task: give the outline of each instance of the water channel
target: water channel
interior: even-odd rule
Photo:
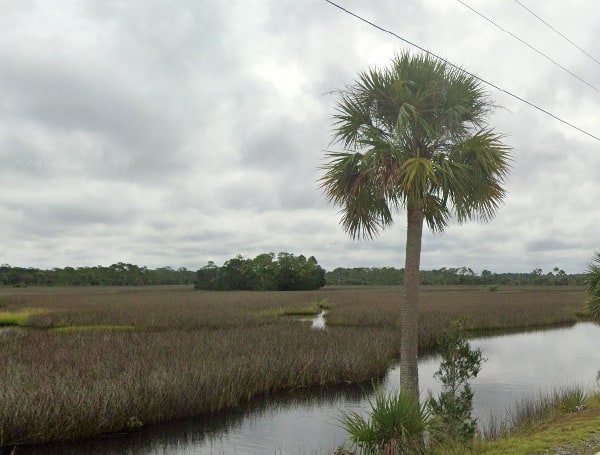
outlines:
[[[368,408],[372,391],[356,386],[327,388],[317,391],[297,391],[255,401],[244,408],[222,416],[190,419],[148,427],[136,433],[99,438],[79,443],[20,448],[17,454],[128,454],[132,455],[193,454],[201,455],[234,454],[240,455],[261,454],[330,454],[345,441],[345,434],[336,421],[341,409],[362,411]],[[474,413],[480,423],[489,420],[491,412],[500,417],[520,399],[554,388],[576,384],[588,389],[597,388],[596,377],[600,368],[600,351],[597,347],[600,339],[600,324],[580,323],[575,326],[473,339],[471,345],[482,349],[486,360],[479,376],[472,383],[475,392]],[[420,385],[423,391],[439,392],[439,386],[432,376],[440,364],[437,355],[422,358],[419,365]],[[399,382],[399,368],[391,367],[382,384],[387,392],[397,390]]]

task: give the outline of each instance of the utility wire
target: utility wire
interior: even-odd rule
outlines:
[[[598,59],[591,55],[585,50],[575,43],[562,33],[556,29],[550,24],[530,9],[518,0],[514,0],[515,2],[544,24],[553,31],[579,50],[588,57],[600,65],[600,61]]]
[[[569,122],[564,120],[559,117],[527,100],[504,89],[456,65],[444,58],[402,37],[397,34],[378,25],[366,19],[330,0],[324,0],[328,3],[346,13],[367,24],[404,42],[426,53],[460,71],[499,91],[504,93],[538,110],[560,122],[596,140],[600,142],[600,137],[597,136]]]
[[[600,89],[599,89],[565,67],[560,64],[550,57],[513,33],[507,30],[494,21],[478,11],[473,8],[461,0],[456,0],[470,10],[498,28],[504,32],[508,34],[546,59],[566,72],[580,81],[594,90],[600,93]]]

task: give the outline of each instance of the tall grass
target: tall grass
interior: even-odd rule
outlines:
[[[420,294],[419,311],[419,341],[421,349],[431,349],[435,346],[441,333],[455,320],[465,316],[469,322],[468,332],[479,334],[492,331],[573,323],[577,322],[577,314],[581,309],[585,295],[583,287],[509,287],[501,288],[496,292],[490,293],[485,286],[470,286],[448,287],[423,287]],[[397,327],[399,302],[404,298],[402,287],[386,287],[358,289],[341,288],[328,299],[334,303],[327,317],[328,325],[347,326]]]
[[[317,332],[299,323],[269,326],[245,327],[217,330],[131,332],[126,331],[57,333],[36,330],[14,339],[3,339],[0,354],[0,425],[5,444],[26,443],[90,436],[95,434],[129,429],[132,422],[149,423],[223,410],[245,402],[255,396],[280,390],[349,382],[358,382],[384,374],[396,350],[395,335],[390,331],[340,329]]]
[[[584,408],[587,395],[581,386],[570,386],[555,389],[548,392],[540,392],[535,396],[526,398],[518,402],[510,408],[504,416],[492,415],[487,425],[482,431],[482,439],[487,440],[496,439],[510,435],[531,427],[532,425],[545,419],[554,413],[576,412]]]

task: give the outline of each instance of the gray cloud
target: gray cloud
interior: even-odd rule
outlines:
[[[336,93],[369,66],[386,64],[394,53],[408,48],[402,43],[359,22],[326,3],[275,1],[165,3],[164,1],[121,1],[49,3],[22,1],[4,5],[0,27],[0,177],[4,188],[0,195],[0,262],[41,267],[108,264],[123,260],[149,266],[199,267],[211,259],[220,262],[234,255],[284,251],[316,256],[327,269],[339,266],[404,266],[405,213],[396,214],[396,224],[371,242],[352,241],[340,227],[337,209],[328,204],[317,184],[326,149],[339,149],[329,144]],[[521,271],[558,266],[569,272],[581,271],[600,241],[596,212],[600,185],[597,175],[600,164],[597,143],[504,94],[490,89],[490,98],[507,108],[497,110],[489,120],[515,150],[515,164],[507,183],[509,195],[492,223],[452,224],[443,235],[424,234],[422,265],[426,268],[469,266],[476,270]],[[399,4],[388,0],[374,7],[358,0],[347,0],[343,5],[598,135],[598,95],[481,21],[461,5],[440,1]],[[523,14],[519,8],[504,8],[487,1],[480,8],[591,81],[598,80],[599,68]],[[594,33],[600,21],[600,8],[590,0],[567,11],[548,2],[534,0],[531,7],[597,56],[600,52]]]

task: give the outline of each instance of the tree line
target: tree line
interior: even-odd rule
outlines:
[[[7,264],[0,265],[0,285],[9,286],[132,286],[157,285],[190,285],[196,282],[196,272],[183,267],[176,269],[165,267],[154,269],[127,263],[120,262],[109,266],[75,267],[54,268],[49,270],[34,268],[13,267]]]
[[[48,270],[36,268],[13,267],[7,264],[0,265],[0,286],[135,286],[158,285],[194,285],[199,289],[254,289],[258,290],[317,289],[324,285],[404,285],[404,270],[391,267],[371,268],[337,268],[331,271],[324,271],[313,257],[296,256],[287,253],[259,255],[252,260],[237,256],[225,262],[220,268],[211,261],[197,272],[183,267],[176,269],[169,267],[150,269],[144,266],[121,262],[107,266],[53,268]],[[557,267],[547,273],[538,268],[528,273],[495,273],[485,270],[478,274],[468,267],[421,270],[420,279],[422,285],[584,285],[585,274],[567,274]]]
[[[470,268],[465,267],[455,268],[444,268],[420,271],[420,285],[560,285],[584,285],[585,274],[568,274],[563,270],[556,267],[551,271],[544,273],[542,269],[538,268],[528,273],[494,273],[488,270],[484,270],[478,275]],[[357,268],[339,268],[326,272],[325,276],[327,285],[404,285],[404,269],[386,267],[380,268],[369,268],[359,267]]]
[[[226,261],[222,267],[218,267],[211,261],[197,272],[196,289],[209,290],[278,290],[283,291],[306,290],[315,290],[325,285],[325,270],[320,267],[314,255],[308,258],[302,255],[296,256],[292,254],[281,252],[276,257],[274,253],[261,254],[252,259],[244,258],[240,255]]]

